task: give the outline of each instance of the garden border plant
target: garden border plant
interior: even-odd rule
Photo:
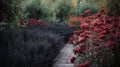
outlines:
[[[68,26],[64,24],[52,24],[38,20],[34,19],[28,21],[30,22],[24,27],[16,29],[7,29],[0,31],[0,63],[0,67],[52,67],[53,62],[54,64],[54,59],[57,55],[61,49],[67,42],[69,38],[72,34],[72,32]],[[39,21],[42,24],[41,26],[39,23]],[[23,20],[20,22],[23,23]],[[33,27],[29,26],[32,25]]]
[[[75,63],[75,67],[119,67],[120,59],[119,61],[120,56],[119,52],[120,44],[119,46],[120,41],[119,43],[120,38],[119,33],[120,35],[120,17],[118,16],[113,15],[111,16],[106,15],[106,13],[104,9],[101,9],[97,14],[93,15],[91,14],[91,10],[87,9],[89,10],[86,10],[85,13],[89,16],[87,16],[81,19],[85,20],[83,21],[79,20],[79,22],[81,22],[79,26],[80,26],[81,30],[78,30],[74,31],[74,32],[73,36],[69,39],[69,43],[73,44],[74,46],[73,53],[74,51],[75,56],[70,59],[72,63]],[[70,27],[73,28],[75,27]]]

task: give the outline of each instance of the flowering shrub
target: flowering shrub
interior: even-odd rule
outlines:
[[[120,33],[120,21],[119,17],[114,15],[110,16],[108,16],[105,14],[105,10],[103,9],[101,9],[97,14],[93,15],[92,14],[90,10],[86,10],[85,13],[88,15],[85,17],[77,17],[81,20],[78,21],[81,22],[79,26],[80,28],[80,30],[78,30],[74,31],[74,33],[72,37],[70,38],[68,43],[70,43],[74,45],[74,47],[73,51],[76,56],[75,62],[74,62],[76,67],[119,67],[120,60],[118,59],[120,59],[119,55],[120,56],[119,52],[120,48],[119,42],[120,38],[119,31]],[[80,31],[81,32],[76,32],[76,31]],[[72,27],[70,28],[74,28],[76,27]]]
[[[74,62],[76,58],[75,57],[71,57],[70,60],[71,63],[75,63]]]
[[[22,20],[20,21],[20,25],[22,28],[33,29],[38,29],[43,32],[51,32],[59,35],[63,37],[64,40],[67,44],[68,39],[70,38],[73,33],[73,32],[69,27],[67,24],[61,23],[62,24],[51,22],[40,20],[35,19],[31,18],[28,19],[24,20]]]
[[[90,67],[90,63],[89,62],[85,62],[83,63],[78,65],[78,67]]]
[[[24,20],[20,20],[19,24],[20,24],[21,27],[30,28],[38,28],[42,27],[47,26],[47,22],[45,21],[35,19],[31,18]]]

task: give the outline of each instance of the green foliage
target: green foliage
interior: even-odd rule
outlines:
[[[80,30],[80,25],[79,27],[80,23],[81,22],[72,22],[72,26],[73,25],[76,27],[72,29],[73,31],[78,30]]]
[[[17,16],[18,16],[21,9],[20,4],[23,0],[2,0],[0,3],[1,8],[0,6],[1,10],[0,11],[1,16],[1,20],[4,20],[5,17],[7,21],[13,21],[16,17]]]
[[[11,22],[13,25],[13,22],[17,22],[15,24],[19,23],[18,22],[18,20],[23,19],[29,18],[33,18],[47,20],[53,21],[58,20],[62,20],[62,21],[69,17],[71,13],[72,9],[73,11],[73,5],[72,7],[71,1],[67,0],[2,0],[0,4],[3,7],[0,7],[1,8],[0,13],[0,21],[4,21],[9,23],[10,26]]]
[[[112,14],[120,16],[120,0],[107,0],[106,8],[107,10],[107,12],[110,16]]]
[[[89,9],[93,12],[91,13],[95,13],[98,12],[99,8],[95,3],[96,2],[90,1],[85,2],[87,1],[80,3],[78,6],[77,11],[77,15],[84,14],[86,14],[83,12],[87,9]]]
[[[72,12],[73,7],[74,8],[71,4],[72,4],[70,1],[66,0],[65,1],[63,0],[59,5],[58,10],[60,11],[57,13],[57,17],[60,18],[61,21],[64,20],[69,17]]]
[[[18,18],[20,14],[21,10],[21,6],[20,5],[22,1],[25,1],[23,0],[2,0],[0,3],[0,7],[1,5],[0,10],[0,22],[4,22],[7,23],[8,26],[6,27],[11,27],[12,24],[12,27],[15,27],[19,25],[17,23],[19,19],[20,18]],[[13,24],[13,22],[14,22],[14,23]],[[15,25],[16,26],[14,26],[14,25]]]
[[[23,7],[23,12],[22,16],[25,15],[26,15],[27,18],[34,18],[46,20],[54,21],[58,19],[62,20],[69,16],[73,7],[72,6],[71,2],[67,0],[54,0],[56,1],[50,0],[28,0],[30,1],[25,1],[22,3]]]

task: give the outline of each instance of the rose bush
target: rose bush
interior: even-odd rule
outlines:
[[[73,36],[70,38],[68,43],[70,43],[74,45],[74,47],[73,51],[76,56],[76,60],[74,61],[75,65],[75,67],[119,67],[120,65],[119,66],[120,61],[120,57],[118,56],[120,56],[119,52],[120,48],[119,42],[120,38],[119,31],[120,33],[120,20],[119,16],[112,15],[110,16],[106,15],[106,13],[104,9],[101,9],[98,13],[94,14],[93,15],[89,9],[84,12],[88,15],[83,17],[79,17],[78,16],[79,20],[76,20],[80,22],[79,26],[80,28],[80,30],[75,30]],[[90,63],[88,64],[84,63],[87,62],[86,61]],[[82,31],[80,32],[75,32],[77,31]],[[70,28],[74,28],[76,27],[72,27]],[[75,36],[76,34],[76,38]]]

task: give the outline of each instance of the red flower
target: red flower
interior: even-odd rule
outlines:
[[[110,47],[116,45],[116,43],[111,41],[107,41],[106,44],[107,47]]]
[[[84,37],[85,35],[85,33],[81,33],[80,36],[80,37]]]
[[[101,34],[99,36],[100,39],[104,39],[105,37],[105,35]]]
[[[85,31],[83,30],[77,30],[81,33],[83,33]]]
[[[100,33],[102,34],[106,34],[108,32],[105,30]]]
[[[100,51],[97,51],[96,55],[99,56],[103,55],[102,54]]]
[[[97,26],[102,24],[102,21],[99,19],[95,19],[92,23],[93,26]]]
[[[77,34],[73,34],[73,38],[76,39],[78,39],[78,35]]]
[[[75,38],[70,38],[69,41],[73,41],[74,39]]]
[[[90,67],[90,63],[89,62],[85,62],[83,63],[78,65],[78,67]]]
[[[32,23],[36,24],[37,22],[38,21],[34,19],[33,21],[32,19]]]
[[[80,31],[76,31],[78,30],[72,32],[75,34],[80,34]]]
[[[96,17],[97,16],[98,17],[102,16],[101,13],[97,13]]]
[[[101,28],[95,27],[94,30],[96,32],[101,32],[103,30]]]
[[[41,23],[41,20],[37,20],[38,23]]]
[[[73,25],[68,26],[72,29],[73,28],[75,28],[75,26]]]
[[[90,34],[92,32],[90,31],[84,31],[85,34]]]
[[[29,18],[28,20],[31,24],[32,23],[34,19],[33,18]]]
[[[120,23],[119,21],[118,28],[119,30],[120,28]]]
[[[83,14],[78,15],[81,17],[83,17]]]
[[[20,22],[20,25],[24,25],[24,21],[22,19]]]
[[[116,38],[120,38],[120,32],[116,32],[116,36],[115,34]]]
[[[79,44],[81,42],[77,41],[75,42],[74,43],[75,46]]]
[[[80,39],[78,40],[81,44],[82,43],[87,39],[84,37],[80,37]]]
[[[73,49],[73,51],[75,54],[78,53],[82,53],[82,49],[79,47],[77,47]]]
[[[98,50],[100,50],[104,47],[101,45],[100,45],[98,46]]]
[[[47,22],[45,20],[43,25],[46,26],[47,26]]]
[[[91,10],[88,9],[86,10],[85,11],[86,14],[91,13]]]
[[[70,58],[70,62],[73,63],[74,63],[74,62],[76,59],[74,56]]]
[[[99,46],[99,40],[95,39],[93,41],[93,45],[98,46]]]
[[[83,50],[87,49],[86,48],[86,44],[83,44],[79,47]]]
[[[105,9],[101,9],[100,12],[100,13],[105,14]]]
[[[85,38],[90,38],[92,36],[89,34],[85,34]]]
[[[79,26],[83,29],[85,29],[89,28],[89,25],[87,23],[83,23]]]

